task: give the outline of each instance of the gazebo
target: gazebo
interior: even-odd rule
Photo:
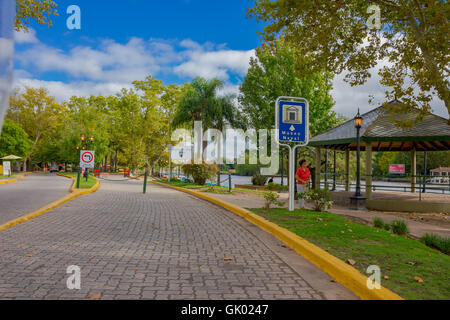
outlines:
[[[450,126],[447,119],[430,113],[425,116],[423,120],[411,128],[403,129],[397,126],[393,120],[413,120],[414,114],[405,114],[391,113],[383,105],[362,115],[363,121],[360,131],[360,151],[365,151],[366,171],[365,197],[370,200],[372,196],[372,151],[409,151],[411,155],[411,192],[416,192],[416,157],[417,151],[429,151],[450,150]],[[357,143],[356,132],[353,121],[350,120],[334,128],[311,139],[309,145],[315,147],[315,167],[320,169],[321,161],[321,149],[328,149],[345,151],[345,190],[350,191],[349,167],[350,151],[356,150]],[[320,187],[320,170],[315,169],[315,187]],[[402,103],[394,100],[387,104]]]

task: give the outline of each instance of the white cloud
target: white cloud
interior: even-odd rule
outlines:
[[[19,44],[32,43],[38,43],[39,41],[36,36],[36,32],[34,29],[30,28],[29,27],[29,32],[25,32],[24,30],[18,31],[20,32],[15,31],[14,34],[14,38],[15,42]]]
[[[216,78],[223,80],[228,80],[230,76],[230,71],[244,77],[249,67],[250,56],[252,58],[255,54],[254,50],[242,51],[230,50],[206,51],[203,49],[196,49],[188,53],[189,60],[174,68],[174,73],[183,76],[194,77],[199,76],[207,79]]]
[[[45,87],[59,100],[67,99],[73,95],[108,94],[115,93],[123,87],[131,87],[131,82],[135,80],[142,80],[149,75],[157,76],[161,74],[178,77],[194,77],[199,76],[209,79],[216,77],[225,81],[225,86],[220,92],[227,93],[237,93],[238,86],[228,81],[231,76],[240,78],[245,75],[249,66],[250,57],[254,55],[254,50],[244,51],[231,50],[227,49],[225,44],[215,45],[209,42],[200,44],[190,39],[185,39],[181,41],[156,39],[145,40],[140,38],[131,38],[125,45],[112,40],[103,40],[97,46],[87,45],[81,45],[65,51],[61,49],[47,45],[39,41],[33,29],[30,34],[16,33],[16,42],[31,44],[20,49],[16,56],[20,70],[15,70],[16,85],[41,86]],[[74,79],[70,83],[59,81],[48,81],[38,80],[38,76],[51,72],[58,72],[70,79]]]
[[[87,97],[93,95],[114,95],[119,92],[123,88],[130,88],[133,86],[129,83],[112,82],[102,83],[98,83],[87,81],[85,81],[66,83],[59,81],[48,81],[33,79],[19,79],[14,82],[15,87],[21,88],[28,87],[40,88],[42,87],[47,89],[52,96],[54,96],[57,101],[61,102],[68,99],[73,96],[82,96]]]

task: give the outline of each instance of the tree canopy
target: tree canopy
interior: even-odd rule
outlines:
[[[395,96],[402,101],[401,111],[417,113],[416,122],[420,120],[430,109],[431,94],[436,94],[444,103],[450,115],[449,64],[449,26],[450,6],[447,1],[439,0],[420,1],[414,0],[395,1],[391,0],[341,0],[337,1],[321,0],[256,0],[255,6],[248,10],[248,15],[266,23],[262,37],[268,43],[273,45],[275,40],[280,37],[297,49],[296,54],[300,57],[305,56],[309,59],[297,59],[296,68],[301,74],[311,74],[324,69],[337,74],[347,70],[346,80],[352,85],[362,85],[371,76],[370,69],[376,66],[378,62],[383,61],[384,65],[379,72],[382,84],[392,89],[385,94],[390,101]],[[380,12],[381,29],[377,29],[367,23],[373,13],[367,9],[371,5],[376,5]]]
[[[273,127],[275,122],[275,112],[274,108],[276,99],[281,96],[303,97],[309,101],[310,110],[310,133],[314,136],[335,126],[338,121],[335,112],[331,110],[334,104],[333,100],[329,92],[332,88],[331,82],[332,74],[325,72],[317,72],[304,77],[299,77],[294,68],[298,59],[296,50],[283,41],[277,41],[273,47],[264,45],[256,49],[256,58],[251,58],[248,72],[240,88],[239,101],[242,107],[242,112],[248,124],[256,129],[269,129]]]
[[[28,27],[33,20],[39,24],[44,24],[50,26],[52,26],[51,16],[58,16],[58,13],[56,9],[57,5],[54,1],[50,0],[17,0],[16,11],[16,16],[15,29],[18,31],[23,30],[28,31]]]

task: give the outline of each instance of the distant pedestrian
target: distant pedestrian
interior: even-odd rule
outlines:
[[[89,173],[88,174],[88,169],[86,168],[83,173],[83,177],[86,179],[86,183],[88,181],[88,177]]]
[[[299,163],[300,166],[296,173],[297,187],[298,193],[303,193],[307,191],[308,184],[311,177],[310,171],[308,167],[305,159],[301,159]],[[300,198],[299,199],[299,206],[301,209],[305,209],[304,204],[304,199]]]

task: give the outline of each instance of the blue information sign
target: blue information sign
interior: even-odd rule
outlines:
[[[289,100],[278,99],[277,104],[277,119],[278,141],[281,142],[292,142],[304,145],[308,143],[309,128],[308,124],[309,120],[308,113],[308,103],[306,100],[299,98],[292,98]],[[292,101],[291,99],[303,100],[305,101]]]

